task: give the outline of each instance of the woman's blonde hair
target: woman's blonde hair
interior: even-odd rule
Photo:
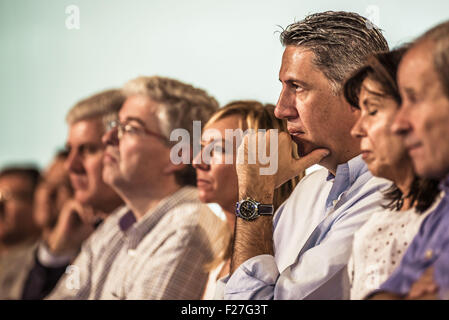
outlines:
[[[285,120],[276,118],[274,112],[275,106],[271,104],[263,104],[257,101],[249,100],[242,100],[232,102],[219,109],[216,113],[214,113],[205,126],[206,127],[224,118],[235,115],[239,116],[239,127],[243,130],[252,129],[256,130],[263,129],[277,129],[281,131],[287,132],[287,125]],[[211,270],[224,261],[231,257],[232,249],[232,234],[227,223],[220,233],[219,239],[224,242],[224,249],[214,260],[214,261],[206,266],[207,270]],[[298,183],[304,176],[306,172],[301,172],[298,176],[286,182],[275,190],[273,203],[275,211],[288,198]],[[296,144],[292,142],[293,157],[299,158]]]

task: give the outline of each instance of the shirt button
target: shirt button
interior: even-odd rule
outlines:
[[[136,256],[136,250],[130,249],[129,248],[127,252],[129,256],[134,257]]]
[[[338,202],[338,200],[333,200],[332,202],[334,207]]]
[[[433,251],[430,249],[428,249],[425,253],[426,260],[427,259],[431,259],[433,255]]]

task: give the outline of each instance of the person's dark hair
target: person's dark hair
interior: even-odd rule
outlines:
[[[397,70],[401,59],[406,51],[408,46],[404,46],[392,51],[376,54],[368,58],[366,64],[358,70],[345,82],[343,90],[346,99],[354,108],[359,108],[359,95],[363,81],[367,78],[374,81],[380,85],[385,96],[393,98],[399,106],[401,101],[396,80]],[[417,212],[422,213],[430,207],[440,192],[438,187],[439,181],[431,179],[422,179],[415,175],[410,191],[408,195],[403,195],[400,189],[395,184],[384,192],[384,198],[389,202],[383,207],[393,210],[401,210],[404,198],[411,198],[411,206],[416,208]]]
[[[319,68],[330,81],[333,86],[334,94],[339,94],[343,83],[346,78],[365,63],[367,56],[377,52],[388,51],[388,44],[381,32],[381,30],[374,26],[370,21],[356,13],[339,11],[328,11],[309,15],[303,20],[289,25],[280,33],[280,39],[283,46],[294,46],[303,47],[312,51],[315,56],[314,61],[315,65]]]
[[[350,105],[356,108],[359,108],[359,96],[362,84],[365,79],[368,78],[380,84],[385,95],[391,97],[400,105],[401,101],[396,80],[397,71],[399,63],[407,48],[406,46],[388,52],[384,52],[373,55],[367,58],[366,64],[352,74],[346,81],[343,86],[343,92],[346,99]]]
[[[31,185],[32,191],[33,194],[37,186],[41,179],[41,175],[39,170],[35,167],[29,166],[31,167],[19,167],[11,166],[13,167],[8,167],[3,169],[0,173],[0,178],[2,178],[8,176],[19,176],[24,177],[24,178],[29,180]]]
[[[409,193],[408,195],[404,196],[400,190],[394,185],[392,186],[384,192],[384,198],[389,201],[384,207],[391,210],[401,210],[403,203],[404,198],[411,198],[411,207],[415,207],[417,212],[422,213],[430,208],[440,192],[439,185],[439,181],[432,179],[425,179],[415,176]]]

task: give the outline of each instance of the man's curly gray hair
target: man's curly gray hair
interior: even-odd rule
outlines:
[[[294,46],[303,47],[312,51],[315,56],[314,63],[324,74],[331,82],[335,94],[339,94],[346,78],[350,76],[353,72],[364,64],[367,57],[371,54],[389,50],[388,45],[380,30],[376,27],[367,19],[355,13],[339,11],[328,11],[320,13],[311,14],[301,21],[291,24],[281,32],[280,39],[283,46]]]
[[[203,126],[213,113],[218,110],[219,105],[217,101],[203,90],[173,79],[156,76],[150,77],[139,77],[126,83],[123,88],[124,96],[143,95],[158,103],[159,107],[156,113],[158,118],[161,132],[168,139],[171,133],[174,129],[181,128],[188,130],[191,136],[193,136],[192,132],[193,128],[193,120],[199,120]]]
[[[192,138],[193,136],[193,120],[200,121],[202,128],[214,112],[217,111],[219,106],[217,101],[203,90],[173,79],[157,76],[150,77],[139,77],[126,83],[123,88],[124,96],[143,95],[158,103],[156,114],[161,132],[167,139],[168,143],[171,132],[176,129],[181,128],[187,130]],[[176,182],[180,185],[196,185],[196,173],[192,166],[190,164],[182,170],[175,173]]]

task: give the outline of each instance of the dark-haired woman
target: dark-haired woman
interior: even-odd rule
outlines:
[[[400,105],[400,98],[395,80],[397,68],[404,49],[400,49],[387,53],[377,54],[369,59],[366,65],[357,71],[345,84],[344,91],[346,99],[353,107],[361,109],[361,116],[353,128],[351,134],[361,139],[362,156],[373,176],[385,178],[393,182],[391,188],[385,191],[385,208],[374,214],[355,234],[354,238],[352,255],[348,265],[348,269],[351,285],[351,299],[362,299],[373,290],[377,289],[389,276],[399,264],[410,243],[418,231],[421,223],[428,214],[432,212],[439,200],[438,181],[420,179],[415,175],[412,164],[401,138],[391,133],[391,125]]]

